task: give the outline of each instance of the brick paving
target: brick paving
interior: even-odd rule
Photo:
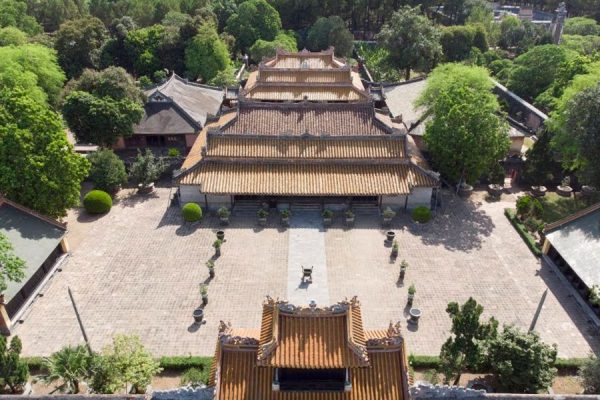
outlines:
[[[287,295],[289,231],[280,227],[276,216],[271,216],[267,227],[258,229],[255,216],[233,216],[231,225],[225,229],[227,240],[216,263],[216,277],[210,282],[204,264],[213,254],[214,232],[220,227],[215,217],[207,217],[198,225],[184,225],[177,208],[168,208],[169,189],[158,189],[155,195],[145,198],[127,194],[105,217],[91,219],[74,211],[70,216],[70,234],[76,244],[62,271],[51,280],[15,332],[23,341],[24,355],[47,355],[65,345],[83,341],[67,292],[67,286],[72,288],[93,349],[98,350],[108,342],[114,333],[136,333],[155,355],[213,355],[219,320],[231,321],[236,327],[259,328],[261,304],[265,295],[283,298]],[[448,334],[449,320],[445,312],[447,301],[463,301],[471,295],[485,306],[487,315],[493,315],[503,323],[514,323],[524,329],[528,328],[545,288],[549,292],[536,327],[545,341],[558,344],[560,357],[586,356],[591,350],[598,350],[598,339],[591,336],[586,319],[555,277],[532,255],[501,212],[515,200],[509,195],[499,202],[452,200],[434,222],[416,229],[403,214],[392,224],[400,245],[400,255],[395,263],[389,260],[390,249],[384,246],[385,232],[374,217],[357,216],[355,229],[344,229],[341,215],[325,233],[328,289],[330,301],[358,295],[363,305],[364,322],[367,329],[383,328],[392,320],[405,320],[406,288],[413,282],[417,289],[415,305],[424,312],[417,330],[404,326],[410,352],[417,354],[436,354]],[[209,285],[209,304],[205,307],[206,325],[193,325],[191,313],[200,303],[198,284],[206,281]],[[404,257],[410,265],[403,285],[397,283],[399,263]]]

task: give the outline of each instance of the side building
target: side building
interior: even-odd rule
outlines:
[[[235,329],[229,324],[221,323],[213,365],[209,380],[209,387],[214,387],[214,400],[263,400],[267,399],[322,400],[408,400],[408,372],[407,355],[399,324],[390,324],[388,329],[368,331],[363,328],[360,304],[355,298],[322,308],[313,303],[309,307],[296,306],[284,301],[277,301],[268,297],[263,306],[261,329]]]
[[[134,128],[134,134],[126,139],[121,138],[115,146],[115,149],[127,149],[148,147],[158,149],[165,148],[176,148],[184,152],[188,151],[192,146],[198,134],[205,125],[209,116],[218,116],[226,94],[222,89],[194,83],[173,74],[166,82],[152,89],[145,91],[147,98],[142,119]]]
[[[0,195],[0,233],[7,238],[13,249],[14,254],[25,262],[24,277],[20,282],[9,281],[6,290],[0,294],[0,332],[9,333],[11,328],[36,294],[43,283],[56,269],[64,254],[68,252],[68,245],[66,239],[66,229],[65,225],[9,200]]]
[[[399,209],[431,204],[433,190],[439,186],[438,175],[413,162],[407,143],[406,133],[376,111],[373,101],[347,65],[343,65],[328,52],[303,52],[294,54],[279,52],[275,59],[263,63],[241,93],[237,109],[220,117],[202,130],[176,178],[182,203],[195,202],[209,208],[232,207],[241,202],[268,203],[273,206],[303,203],[317,203],[333,209],[343,209],[358,204]],[[256,90],[266,78],[271,95],[256,97]],[[331,82],[329,74],[341,74],[337,78],[339,85]],[[363,96],[348,100],[349,93],[357,93]]]

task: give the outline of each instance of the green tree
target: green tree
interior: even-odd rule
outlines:
[[[24,278],[24,269],[27,267],[24,261],[14,254],[13,248],[7,237],[4,234],[0,233],[0,264],[2,267],[0,270],[0,293],[4,292],[7,288],[8,281],[19,282]],[[0,345],[0,368],[2,365],[2,348]],[[0,378],[3,376],[0,372]],[[2,371],[1,367],[0,371]]]
[[[582,182],[600,188],[600,163],[598,163],[598,154],[600,154],[600,83],[596,83],[595,86],[585,89],[574,95],[570,101],[560,108],[554,116],[559,119],[557,126],[558,130],[555,139],[555,146],[561,150],[563,166],[576,171]]]
[[[94,17],[86,17],[79,19],[68,21],[61,25],[56,35],[55,42],[55,49],[57,50],[59,63],[69,78],[76,77],[86,68],[97,68],[99,64],[99,59],[101,48],[107,36],[107,31],[102,21]]]
[[[95,184],[95,188],[103,190],[110,193],[116,191],[119,187],[127,182],[127,175],[124,163],[111,149],[100,149],[99,150],[89,155],[88,158],[91,164],[89,179]]]
[[[521,21],[518,17],[510,15],[512,16],[505,16],[502,20],[500,24],[500,35],[498,43],[501,48],[505,49],[509,49],[515,47],[524,39],[525,35],[525,30]]]
[[[108,346],[103,349],[102,356],[106,361],[106,365],[110,371],[113,371],[116,376],[113,381],[115,385],[127,386],[130,385],[135,393],[143,392],[154,376],[162,371],[158,363],[144,347],[137,336],[116,335],[113,339],[112,346]]]
[[[497,99],[491,92],[492,83],[486,70],[480,67],[472,67],[459,64],[445,64],[436,68],[429,77],[427,87],[416,103],[424,107],[431,119],[426,126],[425,140],[432,157],[434,165],[446,178],[453,182],[465,182],[472,183],[483,175],[488,173],[490,168],[500,159],[504,157],[509,148],[508,127],[499,114],[500,108]]]
[[[329,17],[320,17],[308,31],[306,43],[309,49],[313,51],[318,51],[327,49],[332,46],[335,48],[335,54],[342,57],[348,57],[352,55],[354,37],[347,27],[343,19],[338,16],[333,16]]]
[[[262,39],[268,41],[273,41],[282,28],[281,20],[278,11],[270,5],[266,0],[247,0],[239,5],[236,13],[231,15],[228,19],[226,25],[226,31],[236,38],[238,48],[245,53],[256,40]]]
[[[5,46],[19,46],[25,44],[27,41],[27,34],[15,27],[6,27],[4,28],[0,28],[0,47]]]
[[[600,51],[600,36],[591,36],[573,35],[563,34],[562,39],[561,46],[575,51],[582,55],[593,57]]]
[[[27,2],[20,0],[0,0],[0,10],[2,11],[0,14],[0,28],[10,26],[15,27],[31,35],[34,35],[42,32],[42,28],[35,19],[35,18],[27,14]]]
[[[520,96],[530,100],[547,90],[557,77],[560,69],[569,58],[575,56],[575,54],[557,45],[544,45],[534,47],[530,50],[516,58],[513,65],[508,82],[508,88]]]
[[[215,76],[215,77],[208,82],[211,85],[218,87],[230,87],[235,86],[239,84],[238,80],[236,78],[236,70],[232,67],[230,67],[225,70],[219,72]]]
[[[538,139],[532,147],[527,150],[523,174],[524,181],[532,185],[545,185],[549,186],[557,180],[562,174],[562,168],[557,156],[551,145],[553,134],[550,130],[546,130],[537,134]]]
[[[412,8],[408,6],[403,6],[397,12],[393,13],[390,19],[384,26],[376,38],[383,47],[388,50],[390,62],[397,67],[405,70],[405,79],[410,79],[410,69],[418,69],[427,71],[434,66],[441,56],[440,31],[425,16],[420,14],[418,7]]]
[[[505,326],[503,332],[490,341],[488,359],[497,380],[502,390],[513,393],[535,393],[550,386],[556,374],[556,369],[553,367],[557,356],[557,350],[555,345],[551,346],[542,342],[536,332],[522,332],[511,326]]]
[[[5,387],[2,386],[8,386],[12,394],[14,394],[27,383],[29,375],[28,367],[26,362],[19,357],[22,349],[22,344],[19,336],[14,336],[8,346],[8,339],[4,336],[0,335],[0,391]],[[0,249],[0,264],[5,265],[2,261],[2,252]],[[0,233],[0,248],[2,245],[2,237]]]
[[[154,72],[160,69],[162,65],[159,55],[159,48],[165,35],[165,27],[161,25],[154,25],[150,27],[138,29],[128,32],[124,41],[125,50],[130,63],[132,63],[132,71],[134,75],[139,76],[145,75],[152,76]]]
[[[60,116],[32,99],[21,89],[11,89],[5,88],[0,90],[0,191],[9,198],[41,213],[55,218],[65,216],[67,209],[79,204],[81,181],[88,175],[89,161],[73,152],[73,147],[67,140]]]
[[[85,70],[81,77],[68,83],[65,90],[65,100],[62,108],[64,117],[69,127],[74,133],[79,141],[97,144],[103,146],[109,146],[115,143],[119,137],[130,137],[133,133],[133,125],[139,122],[143,114],[143,107],[144,95],[135,83],[133,79],[124,69],[117,67],[110,67],[101,71]]]
[[[583,385],[584,389],[584,393],[589,394],[600,394],[600,359],[591,353],[588,358],[580,368],[578,373]]]
[[[600,25],[594,19],[585,17],[574,17],[566,19],[563,34],[578,35],[586,36],[589,35],[600,35]]]
[[[464,304],[460,306],[455,302],[449,303],[446,311],[452,320],[451,336],[447,340],[442,346],[440,354],[440,370],[444,374],[446,383],[454,378],[454,385],[458,385],[462,372],[467,368],[475,368],[479,366],[485,357],[487,342],[495,336],[497,332],[497,322],[493,317],[487,322],[481,322],[480,319],[483,312],[483,307],[470,297]]]
[[[47,373],[43,378],[44,383],[52,384],[58,381],[63,383],[58,387],[63,391],[69,393],[79,393],[79,385],[82,380],[90,376],[92,361],[92,357],[85,346],[80,345],[75,347],[68,346],[61,349],[43,360],[43,364]]]
[[[214,78],[218,72],[226,70],[231,64],[227,46],[221,40],[214,26],[210,24],[204,24],[199,30],[197,35],[190,42],[185,51],[185,63],[189,76],[193,78],[202,77],[203,81],[207,82]]]
[[[442,30],[440,41],[442,47],[445,60],[452,62],[467,60],[471,55],[471,51],[473,47],[477,48],[482,52],[488,51],[488,47],[486,35],[482,27],[466,26],[459,25],[447,27]]]
[[[28,13],[34,17],[44,28],[45,32],[54,32],[59,29],[60,25],[66,21],[75,19],[85,17],[87,13],[87,6],[85,1],[81,0],[28,0]]]
[[[57,63],[56,55],[54,51],[44,46],[32,44],[17,46],[0,47],[0,87],[13,88],[20,88],[27,92],[29,96],[42,104],[49,103],[52,105],[57,105],[59,95],[65,80],[65,75]]]
[[[143,154],[138,148],[138,154],[131,166],[129,174],[132,179],[144,187],[148,186],[159,178],[161,174],[165,171],[165,165],[162,160],[156,158],[150,149],[146,149]]]
[[[260,63],[263,59],[274,57],[277,49],[281,49],[292,52],[297,51],[297,46],[296,39],[292,35],[280,32],[273,41],[267,41],[260,39],[255,42],[249,49],[250,56],[255,62]]]

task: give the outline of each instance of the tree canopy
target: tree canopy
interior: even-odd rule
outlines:
[[[65,88],[64,101],[62,109],[65,120],[79,141],[104,146],[109,146],[115,143],[119,137],[127,137],[133,135],[133,125],[139,122],[143,114],[143,108],[144,96],[131,77],[122,67],[110,67],[101,71],[85,70],[79,79],[69,82]]]
[[[57,63],[56,55],[54,51],[44,46],[32,44],[17,46],[8,46],[0,47],[0,86],[11,88],[20,88],[27,92],[31,98],[43,104],[47,102],[52,105],[56,105],[63,85],[65,80],[65,75]]]
[[[330,17],[320,17],[308,31],[306,43],[310,50],[315,51],[325,50],[332,46],[335,46],[335,54],[342,57],[348,57],[352,55],[354,37],[346,26],[344,21],[338,16],[332,16]]]
[[[249,49],[250,56],[255,62],[259,63],[265,58],[269,58],[275,56],[277,49],[280,49],[292,52],[297,51],[297,46],[295,37],[289,34],[288,34],[282,32],[277,35],[273,41],[267,41],[260,39],[255,42]]]
[[[10,45],[17,46],[22,45],[26,43],[28,38],[26,33],[22,31],[15,27],[6,27],[4,28],[0,28],[0,47],[5,46],[12,46]]]
[[[390,62],[397,67],[405,70],[405,78],[409,80],[411,68],[428,71],[436,64],[441,55],[440,32],[429,19],[420,13],[418,7],[412,8],[408,6],[403,6],[391,16],[390,20],[383,26],[381,31],[376,37],[378,41],[389,53]]]
[[[231,62],[226,44],[222,41],[217,32],[215,27],[211,24],[205,24],[198,29],[198,33],[189,43],[185,50],[185,63],[188,75],[194,79],[201,77],[204,82],[210,81],[221,71],[227,70],[230,66]]]
[[[585,17],[572,17],[572,18],[566,18],[563,32],[564,34],[579,35],[585,36],[590,35],[600,35],[600,25],[594,19]]]
[[[237,47],[241,50],[245,52],[258,40],[273,41],[282,28],[281,20],[278,11],[270,5],[266,0],[247,0],[239,5],[236,13],[232,14],[228,19],[226,25],[226,31],[236,38]]]
[[[471,56],[473,46],[483,52],[488,51],[488,44],[485,29],[479,25],[475,26],[471,25],[468,26],[451,26],[443,29],[440,41],[442,47],[445,60],[451,62],[461,61],[467,59]]]
[[[73,152],[73,147],[67,140],[60,116],[32,99],[20,88],[13,89],[3,88],[0,92],[0,191],[9,198],[41,213],[55,218],[65,216],[67,209],[79,204],[81,182],[88,175],[89,161]]]
[[[474,67],[458,64],[445,64],[436,68],[430,75],[426,89],[418,100],[417,104],[424,107],[427,115],[432,118],[426,123],[425,141],[431,154],[434,166],[444,176],[452,182],[464,181],[472,183],[483,175],[488,173],[490,168],[505,155],[509,147],[509,142],[507,125],[499,115],[499,104],[496,98],[491,92],[492,83],[486,70],[480,67]]]
[[[37,34],[41,32],[42,28],[36,20],[35,18],[27,14],[27,2],[20,0],[0,0],[0,10],[2,11],[0,14],[0,28],[10,26],[15,27],[31,35]]]
[[[43,27],[46,32],[53,32],[59,29],[60,25],[67,21],[85,17],[88,11],[86,1],[82,0],[28,0],[28,8],[29,14],[33,16]]]
[[[59,63],[69,78],[76,77],[86,68],[97,68],[99,64],[100,51],[103,44],[106,39],[107,31],[102,21],[94,17],[87,17],[69,21],[61,25],[56,35],[55,48],[57,50]]]

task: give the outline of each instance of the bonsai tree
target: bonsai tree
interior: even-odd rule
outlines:
[[[406,271],[406,269],[407,269],[409,265],[406,261],[406,260],[403,259],[400,265],[401,272],[402,271]]]
[[[218,209],[217,214],[221,220],[223,222],[229,221],[228,220],[231,213],[228,208],[227,208],[223,206]]]
[[[322,217],[327,220],[328,219],[332,219],[334,215],[333,211],[329,209],[324,209],[322,213]]]
[[[222,242],[221,240],[217,239],[213,244],[213,246],[215,249],[216,254],[219,255],[221,250]]]
[[[130,177],[135,181],[140,184],[142,188],[148,188],[156,181],[165,170],[166,166],[162,160],[155,157],[150,149],[146,149],[144,153],[139,150],[136,158],[131,166],[130,173]]]
[[[215,264],[213,259],[209,260],[206,263],[207,269],[208,267],[210,277],[214,277],[214,268]]]
[[[127,175],[124,163],[111,149],[101,149],[92,153],[87,157],[91,164],[89,178],[94,184],[96,188],[111,193],[115,193],[119,188],[119,187],[127,182]]]
[[[345,213],[345,217],[348,219],[354,219],[355,217],[355,215],[351,209],[347,209]]]
[[[264,220],[268,217],[269,213],[268,211],[263,208],[261,208],[257,211],[257,215],[259,219]]]
[[[399,244],[398,244],[397,240],[394,240],[392,247],[391,257],[397,257],[398,255],[399,248]]]
[[[6,336],[0,335],[0,390],[2,390],[4,385],[8,386],[12,394],[18,393],[24,386],[27,382],[29,376],[29,372],[27,364],[24,360],[20,359],[20,355],[22,347],[22,343],[18,336],[13,337],[9,345],[8,345]]]
[[[383,217],[385,222],[389,222],[396,216],[396,212],[394,211],[389,207],[387,207],[383,212]]]
[[[289,218],[291,215],[291,211],[288,209],[284,209],[280,211],[281,218],[284,219],[289,219]]]
[[[411,284],[408,289],[408,302],[411,303],[412,303],[416,292],[416,288],[415,288],[414,284]]]
[[[199,289],[202,301],[202,303],[206,305],[208,301],[208,286],[205,284],[200,284]]]

